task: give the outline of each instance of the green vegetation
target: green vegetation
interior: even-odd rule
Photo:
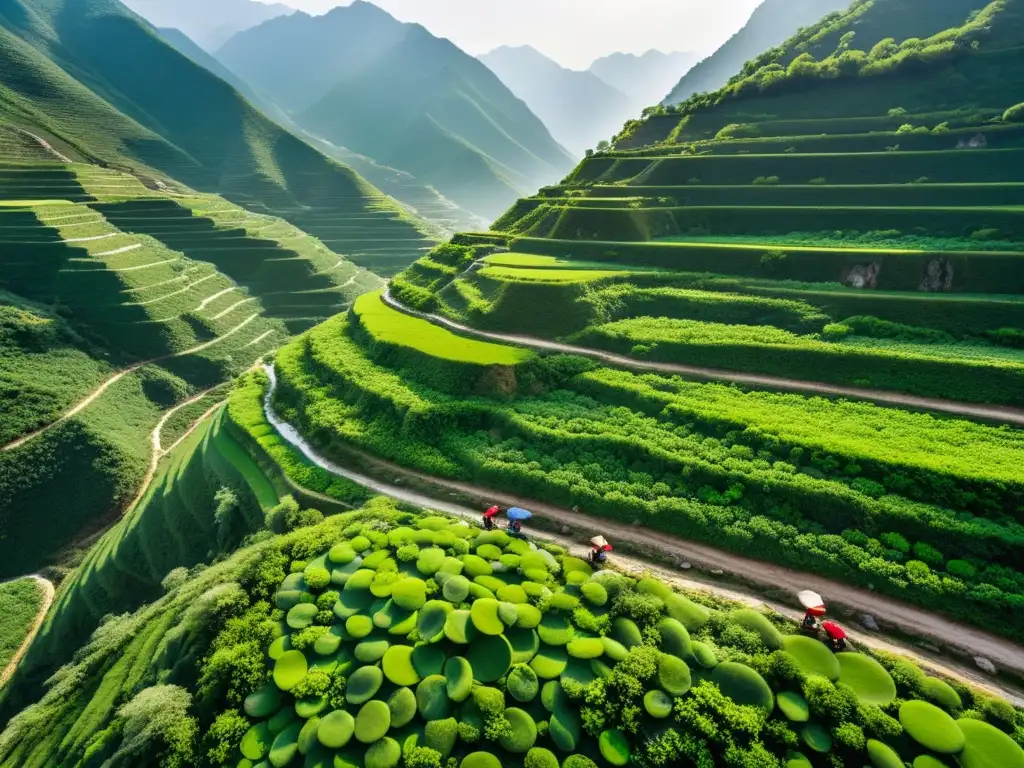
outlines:
[[[415,367],[390,369],[377,360],[361,331],[343,318],[335,318],[282,349],[277,356],[277,411],[312,439],[321,451],[344,462],[347,445],[432,474],[468,481],[626,521],[639,520],[653,528],[744,552],[755,546],[761,557],[830,574],[982,624],[991,609],[1012,613],[1024,596],[1019,562],[1021,541],[1019,462],[1022,448],[1018,432],[870,405],[753,391],[600,368],[590,361],[554,356],[523,362],[501,388],[478,394],[436,388],[435,372],[444,370],[445,361],[421,357]],[[246,395],[255,409],[260,394]]]
[[[277,215],[311,233],[362,266],[393,274],[437,240],[431,228],[381,193],[351,169],[327,157],[266,117],[233,87],[168,44],[116,0],[101,0],[64,7],[39,0],[17,0],[0,25],[0,120],[48,141],[65,156],[128,170],[170,189],[181,183],[200,190],[216,192],[256,212]],[[4,159],[24,159],[24,150],[9,141],[0,144],[12,148]]]
[[[533,357],[533,353],[522,349],[477,341],[458,336],[423,320],[405,314],[389,306],[382,301],[379,293],[365,294],[353,304],[352,315],[361,329],[365,330],[376,345],[405,347],[426,356],[455,362],[481,366],[513,366]]]
[[[128,764],[213,766],[258,763],[408,767],[455,765],[470,768],[518,763],[535,768],[675,765],[700,759],[724,766],[778,765],[780,758],[845,765],[877,761],[882,754],[910,762],[925,748],[956,756],[966,765],[1020,766],[1024,753],[1012,734],[1023,716],[1009,705],[955,681],[948,684],[959,698],[956,706],[937,707],[922,700],[920,670],[898,656],[842,654],[875,666],[894,694],[882,703],[802,666],[812,648],[790,654],[796,625],[701,595],[676,593],[654,579],[633,580],[612,571],[595,572],[557,546],[536,548],[499,532],[487,533],[449,517],[402,511],[380,498],[362,508],[279,536],[264,535],[216,564],[168,583],[168,593],[134,613],[108,618],[78,657],[49,683],[45,695],[12,719],[0,737],[0,766],[43,766],[57,751],[76,762],[127,760]],[[449,600],[444,592],[496,552],[519,564],[474,577],[477,594]],[[672,625],[665,612],[689,614],[688,639],[706,650],[701,665],[655,628]],[[584,586],[600,586],[611,598],[605,605],[570,608]],[[505,603],[486,596],[491,581],[529,594],[524,603]],[[627,647],[612,639],[637,634]]]
[[[125,507],[135,495],[149,464],[150,433],[164,411],[239,373],[289,336],[348,306],[355,297],[381,281],[282,220],[250,213],[218,197],[194,194],[172,197],[146,189],[135,176],[83,165],[0,163],[0,189],[16,201],[0,210],[0,361],[0,399],[7,404],[0,436],[0,502],[0,518],[6,535],[0,544],[4,564],[0,576],[36,571],[88,526]],[[174,414],[160,439],[168,447],[213,403],[206,398]],[[95,401],[68,420],[59,419],[100,387],[110,384]],[[47,196],[54,199],[29,204],[16,200]],[[76,505],[64,502],[69,491],[75,494]],[[38,534],[41,523],[49,528],[46,537]]]
[[[5,670],[25,640],[43,605],[43,593],[41,585],[33,578],[0,584],[0,650],[0,670]]]

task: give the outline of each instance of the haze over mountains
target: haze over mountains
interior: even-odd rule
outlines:
[[[478,57],[548,126],[556,139],[579,156],[602,140],[608,140],[620,129],[624,122],[649,104],[660,100],[696,58],[693,54],[679,52],[668,54],[652,50],[640,56],[618,53],[596,60],[589,70],[581,71],[565,68],[531,46],[504,46]]]
[[[652,49],[641,55],[617,52],[595,60],[589,70],[610,85],[628,95],[634,105],[634,112],[661,100],[699,59],[699,55],[689,51],[679,51],[668,53]]]
[[[574,157],[554,140],[546,127],[488,68],[447,40],[436,38],[420,25],[402,23],[370,3],[357,2],[315,18],[301,12],[275,19],[234,36],[217,54],[230,69],[285,109],[299,126],[324,139],[417,177],[476,213],[494,217],[522,192],[558,179],[571,167]]]
[[[602,140],[608,140],[635,111],[630,98],[591,72],[565,69],[530,46],[500,48],[479,57],[548,127],[557,140],[579,156]]]
[[[293,13],[295,9],[279,3],[268,4],[246,0],[126,0],[125,5],[148,20],[157,27],[178,29],[211,54],[235,34],[277,16]]]

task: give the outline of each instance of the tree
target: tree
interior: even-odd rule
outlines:
[[[596,147],[597,152],[604,152],[610,150],[611,146],[610,142],[607,140],[601,140]]]
[[[158,755],[160,768],[186,768],[197,763],[195,744],[198,732],[198,723],[189,713],[192,702],[190,694],[183,688],[171,685],[158,685],[141,691],[117,711],[117,718],[122,721],[122,740],[116,752],[107,762],[112,765],[137,763],[141,759]]]

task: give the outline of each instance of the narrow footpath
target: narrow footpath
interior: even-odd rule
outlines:
[[[530,534],[580,551],[585,546],[568,534],[575,530],[584,541],[598,531],[618,545],[627,544],[635,551],[646,551],[712,574],[716,571],[739,578],[759,588],[794,594],[806,588],[821,593],[831,605],[872,616],[881,625],[893,627],[905,635],[927,639],[959,656],[988,659],[999,669],[1024,678],[1024,649],[1010,641],[904,603],[819,576],[752,559],[636,526],[626,525],[474,485],[430,476],[360,453],[360,457],[382,473],[396,479],[392,484],[341,466],[320,455],[292,425],[278,417],[271,404],[277,381],[273,366],[264,366],[270,382],[264,401],[265,417],[283,438],[318,467],[379,493],[414,505],[476,520],[487,503],[526,507],[546,519],[563,524],[563,536],[540,532]],[[922,666],[996,692],[1023,707],[1024,695],[1002,686],[979,671],[974,665],[956,663],[947,656],[927,654],[915,647],[890,640],[882,634],[858,630],[850,633],[855,643],[912,657]],[[640,558],[615,554],[613,564],[631,573],[649,572],[684,588],[704,591],[757,606],[764,605],[791,618],[802,618],[802,613],[788,606],[766,600],[751,592],[680,575],[688,571],[662,568]],[[455,502],[452,496],[466,496],[480,503],[474,509]],[[432,487],[432,491],[419,491],[398,484],[411,481]]]
[[[696,366],[640,360],[596,349],[581,347],[533,337],[484,331],[461,324],[435,314],[421,312],[406,307],[391,296],[386,288],[382,300],[394,309],[469,337],[541,350],[590,357],[617,367],[675,375],[696,379],[720,381],[803,394],[850,398],[888,405],[945,413],[1024,427],[1024,409],[1007,406],[976,404],[872,389],[840,386],[770,375],[750,374]]]
[[[0,452],[12,450],[18,448],[77,415],[91,404],[113,385],[126,376],[146,366],[166,360],[197,353],[211,347],[236,333],[260,316],[255,312],[236,326],[212,340],[185,350],[137,362],[113,374],[54,421],[0,447]]]
[[[53,602],[55,594],[54,585],[48,580],[36,574],[26,577],[20,577],[12,581],[18,581],[22,578],[31,578],[37,581],[43,592],[43,599],[39,611],[22,644],[9,663],[0,673],[0,690],[7,683],[35,638]]]

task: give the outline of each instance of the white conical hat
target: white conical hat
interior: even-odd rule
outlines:
[[[608,545],[607,541],[602,535],[598,535],[594,537],[589,541],[596,547],[604,547]]]
[[[825,606],[822,597],[817,593],[809,590],[805,590],[798,593],[797,597],[803,607],[807,609],[821,608]]]

